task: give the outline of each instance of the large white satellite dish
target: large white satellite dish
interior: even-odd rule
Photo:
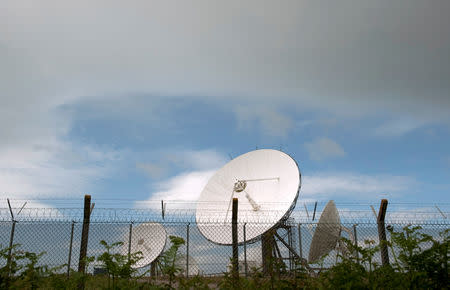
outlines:
[[[312,241],[310,246],[309,255],[308,259],[310,263],[315,263],[322,257],[330,252],[331,250],[336,249],[340,250],[341,252],[345,252],[346,250],[344,246],[340,244],[341,233],[343,230],[347,232],[352,240],[353,236],[350,230],[341,225],[340,220],[339,213],[333,200],[330,200],[325,207],[322,213],[313,236]]]
[[[196,219],[199,230],[205,238],[217,244],[232,245],[231,224],[232,210],[231,206],[233,198],[238,198],[239,202],[238,207],[238,243],[244,243],[243,224],[247,222],[246,235],[246,241],[251,242],[256,240],[264,233],[275,226],[282,220],[288,217],[294,208],[297,200],[301,184],[301,176],[300,171],[295,160],[287,154],[278,150],[262,149],[249,152],[239,156],[225,165],[212,176],[203,190],[197,204]]]
[[[143,223],[132,229],[134,230],[132,231],[131,246],[131,253],[138,252],[138,251],[142,252],[143,259],[139,260],[136,264],[133,265],[134,268],[139,268],[144,267],[148,265],[156,259],[162,252],[165,246],[166,242],[166,231],[164,227],[159,223]]]

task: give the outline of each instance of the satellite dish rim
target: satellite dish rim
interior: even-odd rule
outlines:
[[[202,191],[205,189],[211,179],[228,164],[234,160],[244,155],[259,151],[274,151],[286,155],[289,159],[293,161],[296,168],[298,172],[298,184],[295,195],[290,205],[284,214],[271,227],[254,237],[245,241],[238,242],[238,245],[241,246],[245,244],[251,244],[257,242],[261,239],[264,234],[268,232],[278,228],[291,214],[295,207],[301,190],[302,180],[301,171],[296,160],[289,154],[285,152],[279,150],[273,149],[260,148],[244,153],[238,156],[232,160],[226,163],[226,164],[216,171],[214,175],[210,178],[205,186]],[[228,246],[233,244],[231,243],[224,243],[215,241],[206,236],[198,225],[206,222],[199,221],[197,213],[198,207],[197,204],[196,213],[196,221],[197,227],[204,238],[208,241],[217,245]],[[243,223],[238,221],[238,233],[239,231],[239,226],[243,226],[243,224],[252,224],[252,222],[245,222]],[[253,222],[256,224],[258,222]]]

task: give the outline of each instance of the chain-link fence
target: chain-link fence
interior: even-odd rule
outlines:
[[[222,275],[230,270],[232,254],[231,237],[231,225],[222,223],[197,223],[191,220],[186,222],[175,222],[159,221],[158,226],[142,227],[147,223],[155,224],[155,220],[141,220],[137,222],[103,222],[95,221],[90,223],[87,256],[97,258],[107,250],[100,242],[104,241],[109,245],[118,242],[123,242],[110,250],[127,256],[135,251],[142,251],[144,258],[135,265],[139,267],[138,274],[159,275],[158,259],[171,247],[169,236],[180,236],[185,242],[178,250],[176,265],[180,270],[180,274],[190,276],[198,275],[207,276]],[[302,261],[311,261],[311,248],[323,248],[329,254],[309,264],[310,268],[327,268],[340,261],[340,255],[346,255],[347,248],[338,241],[342,236],[361,247],[370,247],[366,240],[374,241],[374,245],[379,244],[377,222],[331,224],[327,225],[330,232],[337,230],[340,236],[326,235],[326,239],[315,240],[316,245],[312,244],[317,227],[317,222],[295,222],[289,221],[272,228],[273,224],[255,223],[238,223],[239,247],[239,273],[246,276],[256,269],[263,271],[269,257],[276,259],[282,267],[288,270],[293,269]],[[58,271],[69,274],[69,269],[76,271],[79,264],[82,223],[78,221],[20,220],[21,221],[0,221],[0,244],[3,249],[12,244],[19,244],[22,251],[38,253],[44,252],[38,263],[54,267],[61,266]],[[448,229],[450,224],[443,218],[441,222],[414,224],[422,227],[421,232],[430,235],[437,241],[443,238],[438,234]],[[103,264],[95,259],[86,267],[86,272],[94,274],[102,272]],[[395,231],[401,231],[408,223],[387,223]],[[374,262],[381,263],[380,255],[376,254]],[[6,265],[6,258],[0,261],[1,266]],[[391,258],[396,251],[393,247],[390,251]],[[390,240],[390,230],[386,238]]]

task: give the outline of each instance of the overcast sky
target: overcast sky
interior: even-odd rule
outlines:
[[[384,198],[400,202],[449,202],[450,180],[450,0],[338,1],[0,1],[0,192],[4,198],[82,197],[87,192],[95,198],[160,199],[195,200],[210,176],[230,159],[258,147],[282,149],[296,159],[303,174],[303,183],[300,198],[312,200],[377,200]]]

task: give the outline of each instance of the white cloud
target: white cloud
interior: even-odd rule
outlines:
[[[157,185],[158,191],[151,195],[151,200],[180,201],[196,201],[199,197],[201,192],[211,176],[215,173],[215,170],[208,170],[206,171],[197,171],[185,173],[179,175],[169,179],[162,182]]]
[[[152,179],[158,179],[165,178],[170,171],[170,169],[181,170],[185,172],[194,171],[206,171],[212,168],[218,168],[224,165],[227,161],[224,155],[213,149],[198,150],[180,149],[171,149],[158,151],[155,155],[157,155],[156,160],[149,162],[136,162],[136,168],[144,172]]]
[[[320,161],[326,159],[345,156],[346,154],[342,147],[334,141],[328,138],[318,138],[311,142],[304,143],[309,155],[310,159]]]
[[[178,151],[172,150],[168,153],[165,153],[163,160],[170,162],[175,165],[181,168],[185,168],[197,170],[203,170],[207,169],[220,167],[224,165],[228,160],[220,153],[215,150],[211,149],[207,149],[205,150],[182,150]]]
[[[110,169],[108,165],[118,158],[118,151],[81,144],[66,137],[72,127],[73,115],[63,107],[78,98],[63,93],[57,96],[45,88],[39,88],[46,83],[34,83],[41,78],[33,75],[32,69],[28,74],[26,67],[30,58],[21,59],[22,55],[4,55],[3,47],[0,42],[0,59],[7,56],[7,64],[11,64],[7,75],[0,80],[0,191],[10,198],[33,198],[47,196],[64,196],[80,194],[87,189],[92,189],[92,183],[105,176]],[[23,62],[21,66],[16,62]],[[25,75],[19,74],[23,70]],[[18,87],[11,87],[14,83]]]
[[[366,175],[351,173],[321,173],[319,174],[302,176],[302,187],[301,192],[302,198],[306,198],[327,199],[335,197],[340,198],[357,198],[358,200],[369,199],[387,198],[396,194],[400,194],[413,187],[416,183],[412,178],[404,176],[378,175]]]
[[[106,177],[111,171],[111,165],[120,159],[120,152],[109,150],[106,148],[95,148],[87,146],[72,146],[71,144],[59,142],[53,142],[55,143],[38,146],[23,146],[0,151],[0,156],[3,166],[0,170],[0,191],[4,193],[8,198],[33,198],[71,196],[84,194],[85,192],[93,189],[92,185],[96,180]]]
[[[375,129],[375,135],[378,136],[387,137],[400,136],[406,134],[424,126],[427,122],[423,120],[418,120],[411,118],[401,118],[403,119],[398,119],[387,122],[380,126]]]
[[[168,202],[173,201],[196,201],[199,197],[202,190],[210,178],[218,169],[226,163],[226,159],[223,155],[216,151],[211,149],[205,150],[189,150],[175,151],[172,153],[164,153],[162,160],[171,162],[180,168],[184,169],[183,172],[175,176],[170,177],[157,183],[153,186],[157,191],[151,194],[147,202],[158,200],[163,200]]]

